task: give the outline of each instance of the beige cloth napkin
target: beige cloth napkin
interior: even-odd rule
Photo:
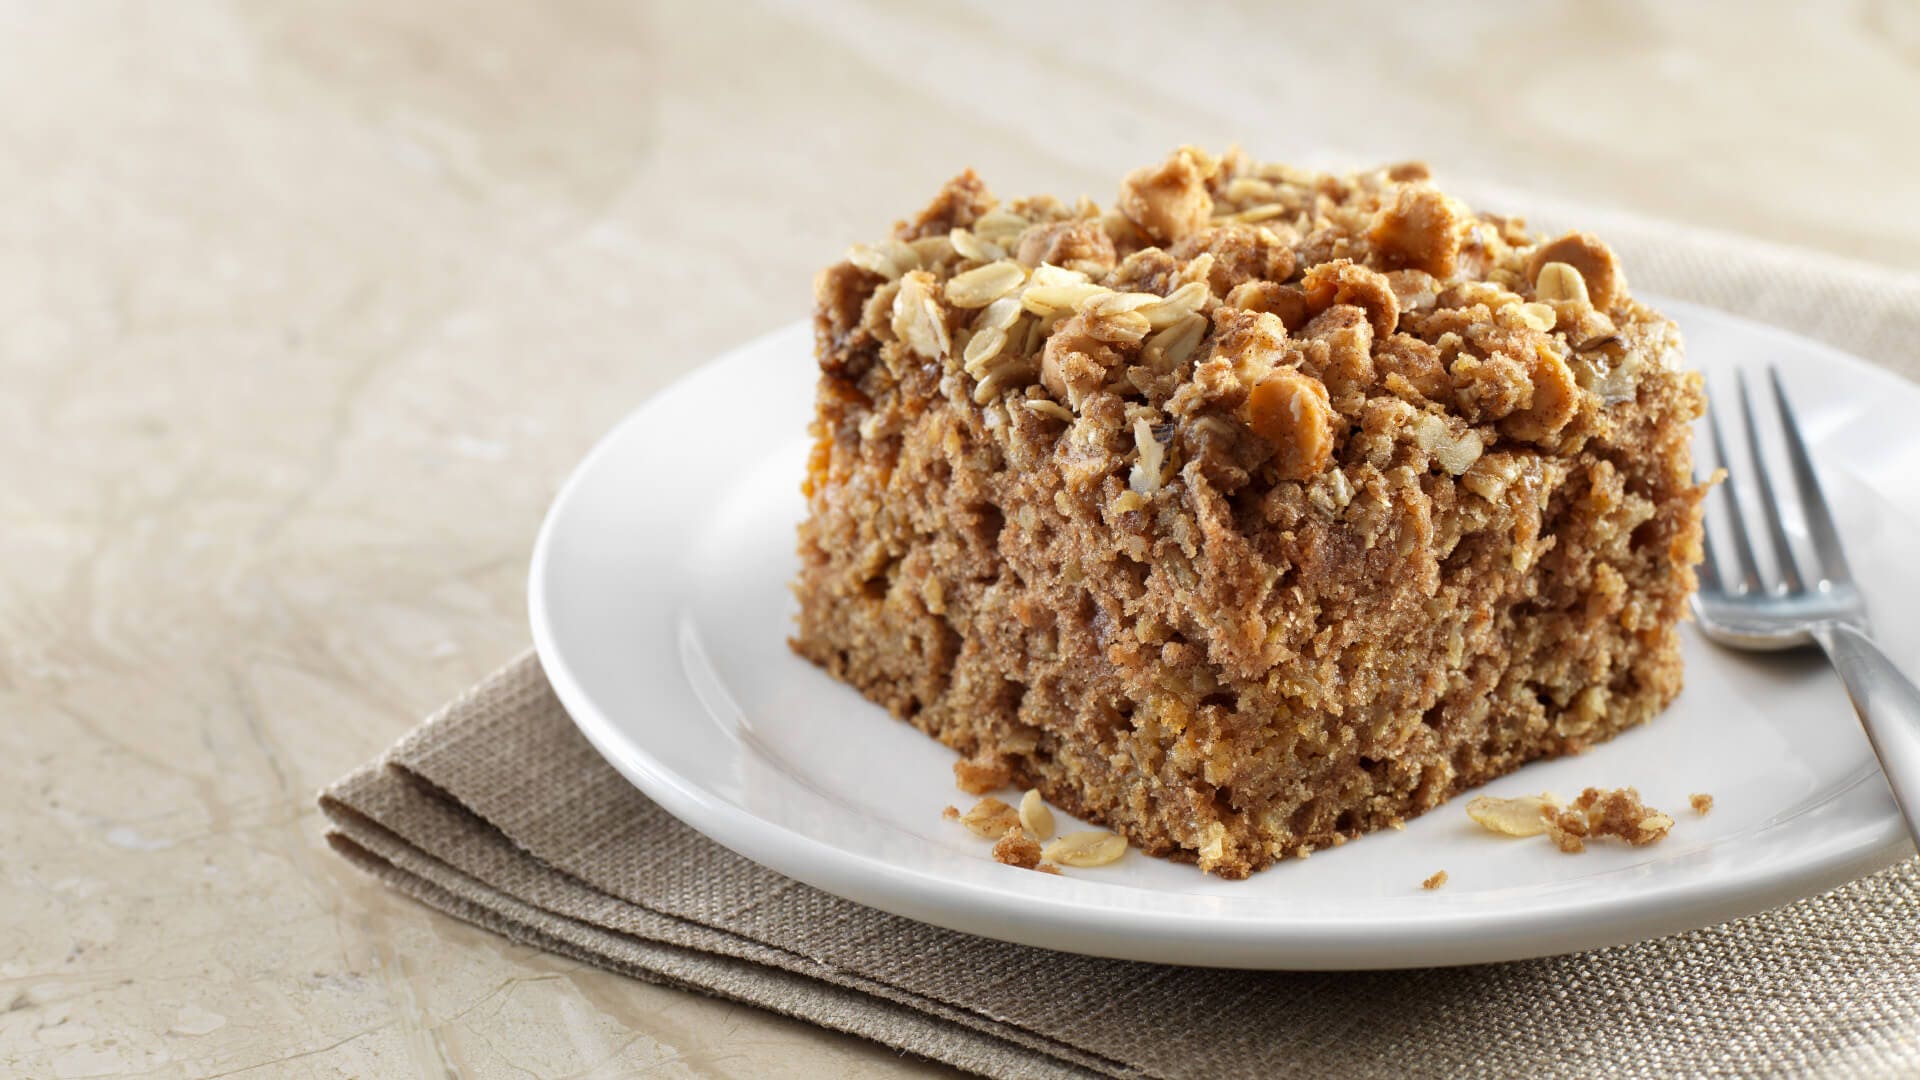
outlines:
[[[630,787],[574,730],[532,656],[523,656],[443,709],[384,756],[322,793],[332,844],[353,863],[427,904],[515,939],[624,973],[758,1005],[990,1076],[1203,1077],[1493,1075],[1920,1073],[1920,861],[1911,861],[1832,893],[1735,923],[1597,953],[1491,966],[1375,973],[1273,973],[1179,968],[1086,958],[985,940],[880,913],[781,877],[702,838]],[[1614,244],[1636,285],[1796,329],[1916,378],[1920,370],[1920,280],[1720,236],[1585,212],[1576,219]],[[1532,200],[1536,221],[1574,220]],[[1523,205],[1484,192],[1484,206]]]

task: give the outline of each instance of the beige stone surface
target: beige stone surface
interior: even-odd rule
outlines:
[[[376,888],[325,851],[312,793],[524,644],[523,567],[546,499],[589,442],[653,389],[726,345],[802,314],[811,271],[972,163],[1003,189],[1107,193],[1117,173],[1180,142],[1241,142],[1263,156],[1429,157],[1444,175],[1479,177],[1911,268],[1920,266],[1912,103],[1920,99],[1920,14],[1895,0],[1831,6],[1542,4],[1471,7],[1345,5],[1346,18],[1122,5],[638,4],[601,0],[274,0],[0,1],[0,776],[0,1074],[33,1076],[896,1076],[946,1071],[755,1011],[605,975],[504,943]]]

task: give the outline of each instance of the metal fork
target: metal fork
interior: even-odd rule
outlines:
[[[1769,380],[1790,465],[1792,491],[1776,486],[1762,451],[1756,412],[1744,372],[1736,373],[1753,472],[1778,573],[1776,581],[1765,580],[1749,538],[1738,493],[1731,481],[1718,485],[1726,501],[1726,527],[1717,531],[1709,521],[1705,558],[1699,569],[1700,589],[1692,600],[1699,624],[1711,640],[1739,650],[1778,650],[1819,645],[1841,678],[1916,843],[1920,843],[1920,693],[1870,638],[1866,603],[1852,577],[1814,466],[1777,370],[1769,368]],[[1803,569],[1789,541],[1781,513],[1782,499],[1796,498],[1815,564]],[[1733,471],[1716,415],[1709,411],[1709,434],[1719,466]],[[1716,554],[1722,548],[1732,551],[1732,577],[1724,580]]]

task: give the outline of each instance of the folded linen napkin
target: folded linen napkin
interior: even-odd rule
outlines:
[[[987,1075],[1156,1077],[1399,1076],[1479,1072],[1534,1076],[1696,1073],[1920,1073],[1920,860],[1910,861],[1821,897],[1725,925],[1596,953],[1479,967],[1358,973],[1279,973],[1181,968],[1081,957],[987,940],[887,915],[784,878],[704,839],[636,791],[576,733],[532,655],[523,655],[431,717],[384,756],[321,793],[334,847],[355,864],[426,904],[514,939],[630,975],[736,999]],[[1920,278],[1871,271],[1835,259],[1624,217],[1580,213],[1577,218],[1616,247],[1636,286],[1784,325],[1920,379]],[[1535,220],[1574,219],[1532,201]],[[1483,190],[1482,205],[1526,205]]]

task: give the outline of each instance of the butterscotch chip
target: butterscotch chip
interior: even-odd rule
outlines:
[[[1367,235],[1374,245],[1387,269],[1417,268],[1444,280],[1454,274],[1468,216],[1457,202],[1427,184],[1411,183],[1397,189],[1391,202],[1381,208],[1373,218]]]
[[[1142,169],[1130,174],[1123,183],[1118,203],[1120,211],[1145,234],[1161,242],[1175,241],[1207,226],[1213,210],[1213,201],[1207,189],[1202,169],[1189,151],[1182,150],[1161,165]]]
[[[988,797],[980,801],[972,808],[960,816],[961,823],[978,836],[987,839],[999,838],[1010,829],[1018,829],[1020,824],[1018,814],[1013,807],[998,798]]]
[[[1006,786],[1011,782],[1011,770],[1008,764],[1001,758],[975,758],[957,760],[952,767],[958,788],[968,794],[981,795]]]
[[[1625,282],[1616,257],[1609,247],[1590,234],[1572,232],[1540,247],[1529,261],[1529,272],[1536,282],[1536,289],[1543,300],[1566,299],[1586,300],[1601,311],[1611,310],[1625,295]],[[1563,267],[1575,273],[1570,280],[1563,271],[1555,272],[1557,283],[1554,292],[1570,288],[1573,280],[1579,281],[1579,287],[1561,295],[1549,295],[1545,282],[1548,267]]]
[[[1398,326],[1399,302],[1392,285],[1384,274],[1348,260],[1337,260],[1312,267],[1304,276],[1301,284],[1308,311],[1317,314],[1334,305],[1350,304],[1365,310],[1374,338],[1383,339],[1392,334]]]
[[[1254,387],[1248,401],[1249,427],[1272,447],[1274,463],[1281,477],[1297,480],[1310,478],[1325,469],[1333,448],[1332,412],[1325,384],[1300,371],[1282,368],[1271,373]]]
[[[1307,310],[1305,293],[1299,286],[1264,280],[1251,280],[1237,285],[1222,301],[1222,306],[1274,314],[1293,330],[1303,326],[1310,316]]]
[[[1694,793],[1689,796],[1689,802],[1691,807],[1697,814],[1706,815],[1712,810],[1714,803],[1713,795],[1702,793]]]
[[[1527,407],[1507,417],[1503,423],[1503,431],[1517,439],[1533,442],[1545,440],[1557,434],[1571,422],[1580,406],[1582,390],[1568,364],[1555,353],[1543,346],[1534,349],[1527,356],[1525,366],[1528,381],[1531,385],[1531,402]]]
[[[1426,878],[1422,883],[1422,888],[1429,891],[1436,890],[1445,885],[1449,878],[1448,871],[1441,870]]]
[[[1027,835],[1019,825],[1015,824],[1004,832],[992,849],[993,858],[1000,863],[1028,869],[1036,868],[1040,864],[1041,850],[1040,844]]]

